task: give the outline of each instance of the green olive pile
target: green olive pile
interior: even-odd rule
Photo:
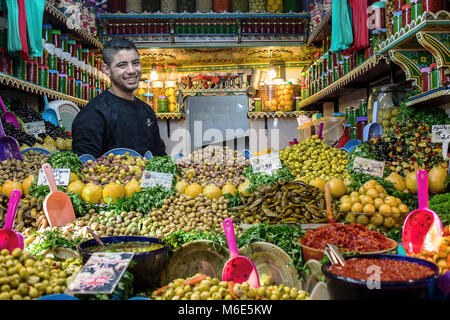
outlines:
[[[232,216],[227,209],[229,200],[222,196],[218,199],[209,199],[205,196],[201,195],[194,199],[187,195],[178,193],[164,200],[164,205],[160,208],[154,208],[148,216],[143,219],[141,233],[143,235],[158,236],[166,235],[181,230],[188,232],[197,229],[203,231],[211,231],[214,227],[218,230],[222,230],[222,222],[224,219]]]
[[[183,279],[176,279],[163,288],[157,290],[152,293],[152,299],[157,300],[233,300],[237,299],[242,300],[304,300],[308,299],[309,295],[306,291],[288,287],[282,284],[278,286],[272,286],[255,288],[251,288],[247,282],[239,284],[235,284],[230,287],[230,283],[216,278],[206,277],[200,274],[199,273],[187,280]],[[197,278],[203,279],[200,281],[191,281]]]
[[[4,184],[5,181],[10,180],[15,180],[19,182],[23,182],[29,175],[33,175],[37,176],[41,167],[47,160],[49,156],[40,152],[34,151],[29,151],[23,155],[23,161],[13,158],[5,160],[0,163],[0,185]]]
[[[47,258],[41,261],[37,260],[30,255],[17,248],[10,255],[7,249],[0,251],[0,300],[29,300],[38,298],[44,295],[62,293],[64,292],[67,286],[67,278],[80,270],[81,264],[78,260],[74,260],[62,262],[57,262]]]
[[[146,242],[138,241],[133,242],[127,242],[107,243],[103,246],[98,245],[86,248],[87,251],[94,252],[132,252],[136,253],[153,251],[164,247],[164,245],[157,243]]]
[[[299,143],[288,147],[279,152],[280,159],[284,161],[289,167],[292,174],[298,178],[303,178],[304,181],[308,183],[315,178],[320,178],[326,181],[332,178],[339,178],[343,181],[349,178],[349,174],[345,167],[348,163],[346,152],[329,146],[326,144],[316,135]]]
[[[43,199],[35,198],[29,195],[28,195],[20,199],[17,214],[15,219],[14,230],[21,232],[27,228],[33,228],[34,230],[38,230],[48,225],[43,208]],[[8,197],[0,194],[0,225],[3,225],[6,217],[6,214],[9,202]]]

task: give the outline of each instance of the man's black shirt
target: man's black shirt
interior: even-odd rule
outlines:
[[[133,100],[128,100],[117,96],[105,90],[86,105],[77,115],[72,125],[72,129],[73,141],[72,146],[73,152],[78,155],[89,154],[97,158],[101,156],[106,152],[115,148],[127,148],[132,149],[143,155],[149,150],[155,156],[162,156],[166,155],[164,143],[160,136],[156,115],[149,105],[137,98]]]

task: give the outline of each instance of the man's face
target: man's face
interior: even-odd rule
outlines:
[[[104,65],[104,71],[110,78],[112,85],[124,91],[128,92],[132,92],[138,88],[142,73],[142,69],[138,53],[134,50],[120,50],[115,54],[114,59],[110,66]]]

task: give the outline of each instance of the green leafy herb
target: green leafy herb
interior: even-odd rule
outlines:
[[[243,203],[241,199],[240,194],[237,190],[235,193],[235,195],[233,195],[230,193],[223,194],[225,195],[223,196],[229,200],[228,207],[228,208],[232,208],[234,207],[243,205]]]
[[[430,199],[428,207],[437,214],[439,215],[441,221],[443,226],[445,226],[450,225],[450,193],[447,193],[443,194],[439,194],[435,195]]]
[[[181,173],[172,157],[168,156],[164,156],[160,157],[156,156],[158,157],[154,157],[147,162],[145,168],[148,171],[167,173],[169,173],[173,174],[173,178],[172,187],[174,187],[176,183],[176,177],[180,175]]]
[[[139,211],[145,214],[151,211],[152,208],[158,208],[162,206],[165,199],[175,194],[174,190],[168,190],[158,184],[157,186],[153,187],[145,188],[140,192],[136,192],[130,197],[126,197],[123,199],[118,198],[113,206],[112,206],[116,212],[122,212]]]
[[[228,247],[224,233],[219,233],[214,230],[210,231],[201,231],[196,229],[191,231],[187,232],[180,230],[165,236],[162,239],[163,242],[168,244],[171,248],[172,252],[175,252],[180,249],[183,244],[196,240],[208,240],[212,241],[211,249],[219,253],[223,254],[227,254],[226,249],[224,252],[222,248],[228,248]]]
[[[64,151],[66,152],[56,152],[52,154],[48,160],[48,163],[51,165],[52,169],[61,168],[67,169],[67,168],[71,170],[71,172],[78,174],[83,165],[81,161],[75,153],[68,151]]]
[[[60,231],[56,229],[52,230],[47,230],[41,235],[35,231],[34,232],[35,236],[40,236],[39,240],[35,243],[33,242],[27,249],[32,255],[37,257],[41,257],[42,252],[53,249],[59,247],[76,250],[77,245],[84,239],[81,237],[77,237],[73,239],[68,238],[62,235]]]
[[[247,168],[243,175],[249,179],[251,183],[247,191],[249,192],[253,192],[259,187],[265,185],[271,185],[275,182],[279,180],[283,181],[290,180],[294,180],[294,177],[290,171],[289,167],[281,160],[282,168],[273,171],[271,175],[264,173],[254,173],[251,165]]]

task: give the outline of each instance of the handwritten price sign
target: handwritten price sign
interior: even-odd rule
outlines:
[[[382,178],[384,173],[385,163],[386,162],[382,162],[374,160],[359,157],[355,157],[353,168],[354,171],[360,172]]]
[[[70,169],[52,169],[55,179],[56,185],[59,186],[66,186],[69,184],[70,178]],[[48,182],[42,169],[40,169],[39,172],[37,185],[48,185]]]
[[[40,121],[36,122],[32,122],[24,123],[24,130],[26,134],[32,135],[36,137],[39,136],[37,135],[43,133],[45,134],[46,132],[45,125],[44,121]]]
[[[250,160],[250,164],[252,165],[253,170],[255,173],[264,172],[268,174],[272,174],[272,171],[275,170],[282,168],[282,165],[278,153],[271,153],[273,154],[269,154],[256,157],[252,157]]]
[[[434,143],[439,143],[450,142],[450,125],[433,125],[432,128],[432,140],[430,140]]]
[[[171,189],[172,185],[173,178],[173,174],[149,171],[145,170],[143,173],[141,181],[141,188],[152,187],[157,186],[155,185],[160,185],[169,190]]]

